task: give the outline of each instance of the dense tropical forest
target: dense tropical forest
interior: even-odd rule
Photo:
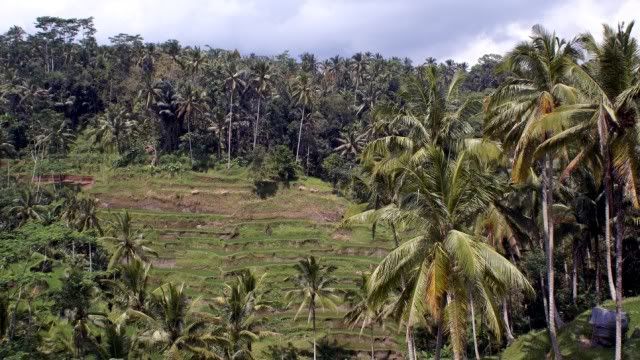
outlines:
[[[640,281],[640,178],[640,49],[632,33],[634,23],[611,25],[566,40],[541,26],[533,27],[530,38],[503,55],[486,54],[474,65],[427,58],[423,63],[367,52],[321,59],[312,54],[264,56],[211,47],[186,46],[175,40],[148,44],[140,35],[120,34],[99,45],[92,19],[38,17],[33,34],[12,26],[0,38],[0,359],[327,359],[634,358],[640,357]],[[609,348],[592,343],[586,317],[597,304],[616,311],[615,338]]]

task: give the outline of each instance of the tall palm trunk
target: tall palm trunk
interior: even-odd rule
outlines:
[[[441,351],[443,343],[443,322],[440,318],[437,322],[437,331],[436,342],[436,346],[434,354],[434,360],[440,360],[441,355]]]
[[[261,101],[261,97],[258,98],[257,111],[256,118],[254,126],[253,143],[253,149],[255,150],[257,142],[260,115]]]
[[[598,129],[600,150],[604,165],[604,177],[603,182],[605,193],[605,256],[607,277],[609,286],[610,296],[612,300],[616,300],[616,292],[612,269],[611,246],[611,217],[612,191],[611,175],[612,175],[610,152],[608,148],[608,132],[604,110],[601,109],[598,120]]]
[[[230,169],[231,161],[231,146],[232,130],[233,110],[233,91],[231,92],[230,101],[230,115],[228,131],[228,158],[227,169]]]
[[[507,344],[511,344],[515,339],[512,332],[510,323],[509,318],[508,302],[508,298],[505,298],[503,302],[502,309],[503,320],[505,329],[505,333],[507,340]]]
[[[577,304],[578,280],[577,269],[578,258],[577,260],[578,254],[578,248],[575,243],[574,239],[573,248],[572,269],[571,280],[572,296],[572,300],[574,304]]]
[[[595,254],[594,264],[595,266],[595,289],[596,303],[599,303],[601,299],[601,281],[600,250],[600,246],[597,233],[594,238]]]
[[[476,360],[480,360],[480,356],[478,347],[477,336],[476,326],[474,301],[472,292],[470,290],[470,295],[469,300],[471,317],[472,329],[473,340],[474,350]]]
[[[316,323],[315,302],[315,298],[313,295],[310,303],[312,315],[313,336],[313,360],[317,360],[316,345]]]
[[[413,329],[408,323],[406,329],[406,334],[405,336],[407,345],[407,349],[409,360],[416,360],[416,357],[414,344]]]
[[[375,360],[375,352],[374,348],[375,342],[374,332],[374,328],[373,321],[370,326],[370,331],[371,349],[371,360]]]
[[[622,302],[623,296],[622,289],[622,242],[624,235],[624,210],[622,201],[623,193],[622,187],[618,192],[615,203],[616,217],[616,232],[615,236],[616,246],[616,298],[616,326],[615,349],[615,360],[622,360],[622,342],[623,338],[622,329]]]
[[[190,114],[188,117],[187,115],[187,125],[189,137],[189,147],[190,157],[192,168],[194,164],[193,158],[192,143],[192,136],[190,128],[190,124],[191,116]]]
[[[561,355],[556,332],[555,295],[554,280],[554,229],[553,220],[551,212],[551,206],[553,203],[553,197],[551,184],[552,178],[552,166],[550,156],[547,154],[544,159],[542,177],[542,183],[543,187],[542,191],[543,219],[544,234],[546,245],[546,255],[548,295],[548,311],[549,309],[548,324],[549,335],[551,342],[555,360],[561,359]]]
[[[296,152],[296,162],[299,162],[299,153],[301,140],[301,136],[303,128],[305,112],[305,109],[303,105],[302,110],[302,114],[300,124],[299,132],[298,136],[298,140]]]
[[[393,222],[394,221],[389,221],[392,232],[395,246],[395,248],[399,247],[399,241],[398,236],[395,225]]]

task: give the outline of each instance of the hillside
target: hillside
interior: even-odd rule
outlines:
[[[599,348],[591,348],[587,342],[591,335],[591,327],[588,322],[592,310],[588,310],[566,325],[559,333],[559,341],[563,357],[567,359],[602,360],[614,359],[614,349]],[[502,354],[501,359],[510,360],[531,360],[544,359],[550,347],[546,329],[519,336]],[[624,309],[628,314],[630,318],[629,330],[627,334],[627,339],[624,343],[624,359],[640,359],[640,338],[630,338],[635,329],[640,328],[640,297],[626,299],[624,303]],[[610,301],[604,304],[608,309],[613,309],[615,305]]]
[[[95,184],[85,189],[100,201],[102,217],[108,218],[110,213],[127,209],[138,226],[150,229],[151,247],[159,253],[159,258],[153,261],[152,273],[155,284],[168,281],[188,284],[188,291],[194,297],[201,296],[203,306],[211,299],[222,295],[225,273],[250,267],[259,274],[266,274],[264,288],[268,291],[267,300],[274,302],[276,310],[262,314],[265,318],[264,328],[281,334],[261,341],[255,345],[255,354],[269,344],[290,342],[299,347],[310,348],[310,327],[304,314],[294,321],[295,309],[287,309],[284,295],[289,285],[284,279],[293,274],[292,265],[304,256],[314,255],[323,262],[337,267],[336,275],[342,288],[354,288],[358,272],[372,269],[391,247],[392,242],[386,230],[380,225],[376,241],[372,241],[370,230],[364,226],[354,226],[348,229],[338,229],[341,218],[351,205],[347,200],[332,194],[330,185],[313,178],[305,178],[293,184],[287,189],[280,189],[275,196],[262,200],[252,193],[253,187],[243,170],[202,173],[184,173],[174,177],[150,175],[132,170],[123,170],[115,172],[110,171],[95,175]],[[319,338],[325,335],[350,349],[366,351],[371,347],[368,334],[360,334],[359,328],[350,329],[340,321],[346,308],[342,306],[337,313],[326,311],[319,311]],[[379,330],[375,333],[376,346],[383,352],[398,348],[395,327],[387,326],[385,331]]]

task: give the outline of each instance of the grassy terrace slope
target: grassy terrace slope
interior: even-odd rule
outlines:
[[[613,348],[609,349],[598,347],[591,348],[587,345],[583,345],[581,340],[591,339],[591,328],[588,321],[592,311],[588,310],[580,315],[573,321],[567,324],[559,333],[558,337],[563,358],[568,359],[601,360],[607,360],[615,358]],[[501,358],[507,360],[533,360],[544,359],[550,348],[547,332],[543,329],[521,336],[503,352]],[[628,337],[632,334],[635,329],[640,327],[640,297],[625,299],[623,306],[630,318]],[[623,345],[624,359],[640,359],[640,338],[628,338]],[[604,304],[609,309],[615,309],[614,303],[610,301]]]
[[[222,295],[225,272],[245,268],[252,268],[260,274],[267,272],[265,288],[269,291],[267,298],[275,303],[277,310],[264,314],[267,329],[280,333],[281,337],[266,339],[256,344],[254,354],[259,355],[262,348],[270,343],[285,343],[289,341],[300,347],[310,347],[310,331],[304,315],[294,322],[294,309],[287,309],[283,298],[289,284],[283,280],[293,273],[292,265],[303,256],[312,255],[338,267],[337,274],[342,288],[354,288],[358,271],[372,269],[391,247],[392,241],[385,229],[378,230],[378,239],[373,243],[368,227],[360,226],[339,230],[335,229],[350,203],[332,194],[330,186],[316,179],[304,179],[286,189],[282,189],[273,197],[262,200],[252,193],[252,184],[246,180],[247,176],[239,170],[228,173],[185,173],[172,178],[129,172],[108,172],[97,176],[95,185],[86,191],[94,194],[101,201],[103,215],[122,209],[128,209],[137,224],[151,228],[152,247],[160,253],[160,258],[154,261],[153,277],[156,284],[167,281],[187,283],[192,296],[201,296],[204,304],[210,299]],[[343,308],[337,313],[319,312],[320,337],[324,333],[353,349],[366,351],[369,347],[369,335],[359,336],[359,329],[349,329],[341,323]],[[397,349],[397,333],[393,326],[387,326],[386,332],[380,331],[375,335],[378,349],[389,350]],[[305,189],[299,191],[299,185],[304,185]]]

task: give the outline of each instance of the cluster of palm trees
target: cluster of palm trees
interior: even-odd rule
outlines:
[[[347,222],[386,222],[412,235],[390,253],[375,270],[368,281],[367,305],[372,311],[392,307],[384,316],[394,316],[406,326],[409,359],[415,359],[412,328],[419,325],[436,326],[436,359],[442,346],[443,332],[447,332],[455,358],[464,358],[467,322],[470,318],[475,341],[478,309],[483,312],[482,318],[499,339],[508,316],[501,316],[498,310],[509,290],[519,289],[531,295],[533,288],[514,262],[525,240],[537,240],[546,257],[546,280],[540,273],[553,356],[559,360],[561,351],[557,338],[557,327],[562,325],[555,301],[554,247],[568,210],[566,192],[568,186],[581,186],[585,175],[602,185],[605,201],[604,244],[607,275],[611,297],[616,303],[616,359],[622,359],[622,241],[625,235],[625,209],[638,205],[638,136],[637,132],[640,56],[631,23],[613,28],[604,25],[603,40],[599,43],[588,33],[566,42],[539,26],[534,27],[531,40],[520,44],[505,56],[500,68],[506,75],[505,81],[486,98],[456,98],[461,73],[456,73],[450,82],[444,81],[435,66],[427,65],[417,74],[408,78],[400,92],[404,101],[401,107],[379,108],[375,117],[386,125],[365,148],[362,155],[363,179],[373,194],[367,211],[350,218]],[[534,199],[520,216],[514,198],[534,194]],[[612,265],[612,236],[615,240],[615,277]],[[573,299],[576,295],[575,264]],[[595,280],[599,289],[599,272]],[[476,343],[475,356],[480,357]],[[479,128],[483,137],[477,138]]]

